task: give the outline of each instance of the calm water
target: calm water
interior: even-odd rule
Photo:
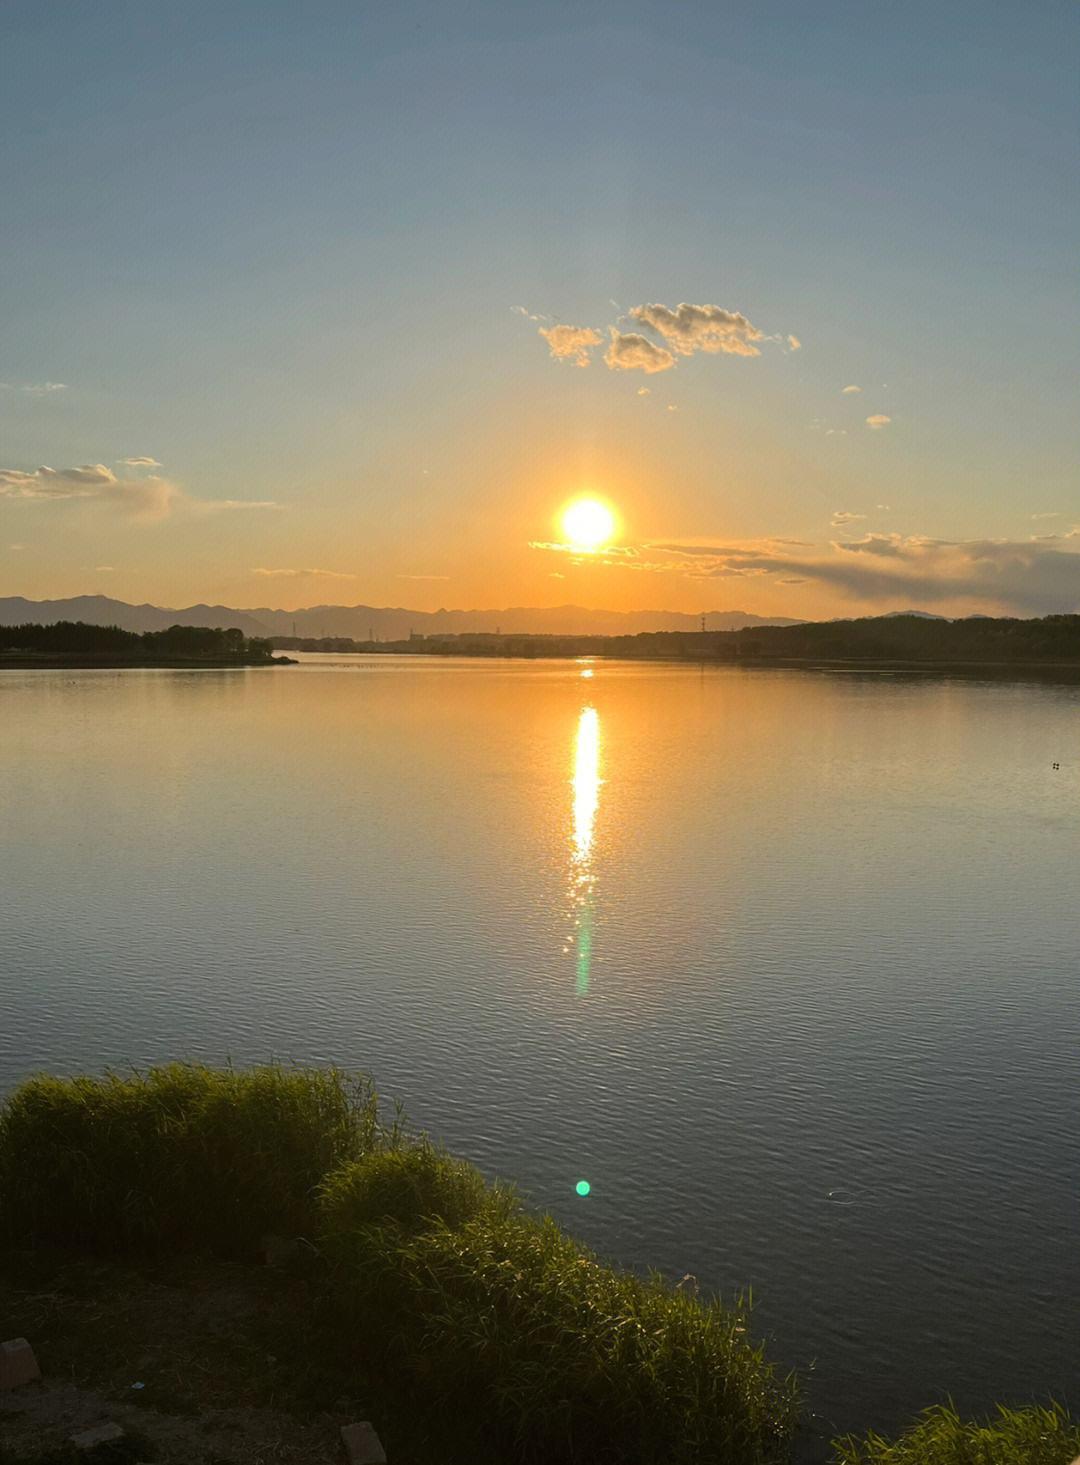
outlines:
[[[1055,1392],[1080,1405],[1080,1106],[1077,1101],[1080,812],[1080,690],[896,676],[557,662],[527,664],[314,657],[285,671],[0,672],[0,1089],[39,1068],[67,1071],[176,1057],[334,1061],[370,1069],[416,1120],[491,1173],[502,1174],[607,1254],[728,1292],[752,1287],[775,1357],[807,1370],[820,1429],[894,1425],[948,1390],[965,1409]]]

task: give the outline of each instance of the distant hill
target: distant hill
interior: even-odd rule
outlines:
[[[58,600],[34,601],[19,597],[0,598],[0,627],[27,624],[48,624],[63,621],[102,626],[114,626],[140,634],[167,629],[174,625],[220,629],[238,628],[248,636],[261,636],[267,633],[266,627],[248,613],[221,606],[198,605],[178,610],[159,608],[148,604],[133,605],[98,594]]]
[[[446,610],[427,612],[398,607],[324,605],[293,611],[266,608],[242,609],[201,604],[179,609],[130,604],[98,594],[61,600],[33,601],[20,597],[0,598],[0,625],[74,621],[96,625],[113,625],[139,633],[162,630],[174,625],[240,629],[248,636],[291,636],[312,637],[345,637],[364,641],[372,635],[380,640],[403,639],[414,631],[423,634],[483,632],[570,634],[633,634],[649,631],[694,631],[700,629],[700,616],[670,611],[615,612],[568,605],[550,608],[515,607],[498,610]],[[739,611],[714,611],[706,614],[706,628],[715,632],[754,626],[781,626],[801,624],[790,618],[766,618]]]

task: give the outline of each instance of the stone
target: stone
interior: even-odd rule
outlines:
[[[386,1456],[380,1441],[372,1425],[368,1422],[359,1422],[342,1427],[341,1436],[350,1465],[386,1465]]]
[[[28,1341],[24,1338],[16,1338],[0,1343],[0,1389],[13,1389],[41,1377],[40,1369],[33,1351]]]
[[[100,1445],[115,1442],[124,1438],[124,1429],[114,1422],[107,1422],[95,1426],[71,1436],[69,1442],[78,1449],[88,1451]]]

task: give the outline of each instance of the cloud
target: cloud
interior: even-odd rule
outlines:
[[[94,571],[98,573],[111,573],[115,572],[115,567],[110,565],[98,565],[94,567]]]
[[[1060,511],[1054,511],[1050,512],[1044,512],[1034,513],[1029,517],[1033,520],[1046,520],[1061,517]]]
[[[193,498],[185,495],[182,499],[184,507],[194,513],[208,515],[224,512],[275,509],[281,508],[280,504],[273,500],[245,500],[229,499],[213,500]]]
[[[1057,537],[1022,540],[940,540],[922,536],[868,533],[858,539],[822,545],[793,544],[777,538],[722,544],[699,541],[650,542],[596,551],[589,563],[694,579],[767,578],[778,584],[798,581],[833,590],[868,614],[907,605],[1026,615],[1080,612],[1080,532],[1079,528]],[[535,548],[571,553],[569,546],[535,544]]]
[[[47,381],[42,383],[14,383],[0,382],[0,390],[19,391],[35,396],[45,396],[68,389],[67,384],[56,382]]]
[[[163,465],[157,460],[148,456],[135,456],[124,458],[117,460],[120,465],[134,467],[157,468]]]
[[[0,468],[0,492],[6,490],[12,497],[76,497],[89,486],[99,487],[117,484],[118,480],[109,467],[101,464],[85,464],[78,467],[55,469],[44,465],[32,471]]]
[[[853,384],[844,386],[841,390],[841,394],[856,394],[861,393],[862,389],[860,386]]]
[[[848,435],[847,430],[843,429],[828,428],[825,432],[825,436],[836,435]]]
[[[880,430],[892,423],[891,417],[883,414],[874,414],[866,418],[866,424],[872,430]]]
[[[837,528],[842,527],[854,522],[864,520],[866,516],[863,514],[838,510],[833,513],[830,522],[832,527]]]
[[[449,581],[450,576],[443,574],[399,574],[398,578],[411,581]]]
[[[678,412],[679,408],[676,404],[668,404],[666,410],[672,413]]]
[[[802,345],[801,341],[796,336],[789,334],[787,338],[789,348],[792,352],[800,350]]]
[[[675,358],[669,350],[659,347],[639,333],[623,333],[614,327],[610,327],[611,342],[604,358],[610,370],[641,370],[649,374],[660,372],[675,367]]]
[[[354,574],[318,568],[277,568],[257,567],[252,569],[252,574],[267,578],[295,579],[308,578],[351,579],[357,578]]]
[[[698,351],[757,357],[761,352],[755,343],[764,339],[764,333],[752,325],[742,313],[729,311],[716,305],[698,305],[682,303],[673,310],[663,304],[645,304],[632,309],[629,314],[658,333],[681,355],[691,355]]]
[[[905,542],[902,536],[895,534],[885,535],[871,532],[865,535],[859,540],[834,543],[833,547],[839,551],[847,553],[869,554],[879,556],[896,557],[900,556]],[[912,545],[923,541],[911,540]]]
[[[187,495],[173,483],[153,475],[141,475],[136,478],[118,477],[107,465],[89,463],[74,467],[56,469],[43,465],[34,470],[0,469],[0,498],[55,502],[76,501],[106,506],[126,515],[145,521],[161,520],[177,509],[194,514],[210,514],[236,509],[278,507],[271,501],[227,500],[206,500]]]
[[[642,386],[637,389],[637,395],[642,396],[646,396],[651,394],[651,389],[644,386]]]
[[[590,327],[577,327],[565,324],[559,324],[546,328],[541,326],[539,333],[548,343],[551,358],[564,361],[569,360],[580,367],[587,367],[590,363],[590,350],[602,343],[602,337]]]

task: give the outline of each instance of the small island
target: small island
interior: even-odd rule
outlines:
[[[96,668],[240,667],[296,664],[290,658],[275,655],[269,640],[246,637],[241,630],[174,625],[163,631],[138,633],[111,626],[62,621],[47,625],[29,624],[0,627],[0,667],[36,668],[65,667]]]

